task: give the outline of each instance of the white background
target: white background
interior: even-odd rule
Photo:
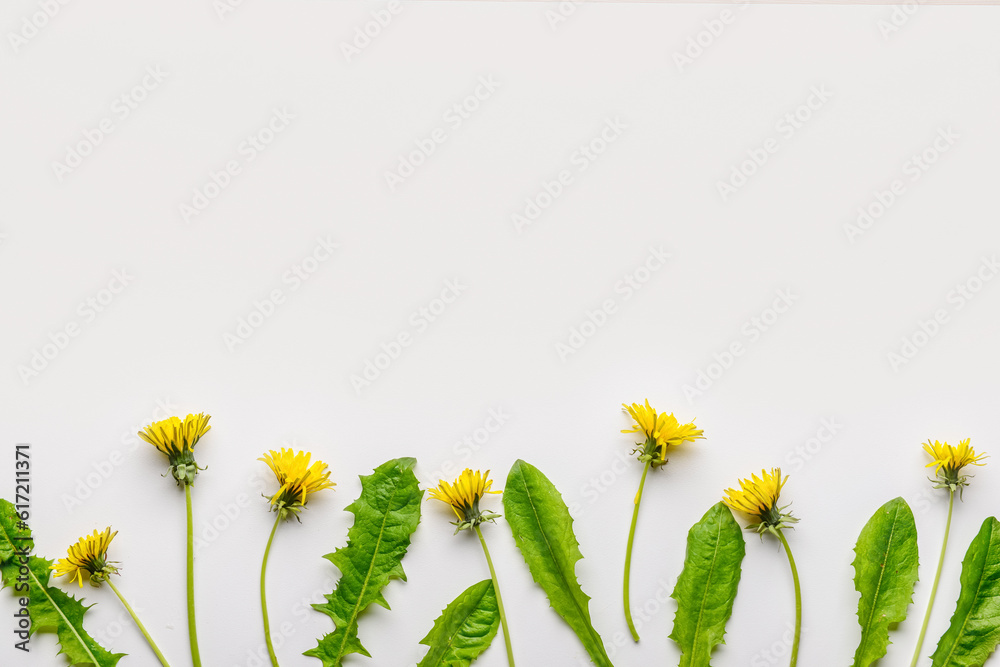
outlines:
[[[291,628],[278,653],[286,665],[319,664],[301,656],[333,623],[303,606],[331,590],[338,571],[321,557],[344,543],[361,475],[393,456],[416,456],[425,487],[444,466],[490,468],[499,488],[512,462],[522,457],[546,472],[573,508],[584,560],[576,567],[595,621],[619,666],[677,664],[669,593],[683,563],[685,531],[740,477],[776,465],[791,475],[783,496],[802,521],[789,537],[803,577],[805,612],[800,666],[849,665],[859,637],[850,550],[862,526],[881,503],[901,494],[914,508],[920,536],[922,582],[884,666],[908,666],[943,530],[947,495],[930,489],[921,442],[970,438],[977,449],[996,453],[1000,281],[975,282],[1000,250],[996,193],[1000,90],[1000,17],[995,9],[921,7],[891,34],[892,7],[582,5],[558,23],[544,4],[408,4],[357,54],[343,50],[386,4],[247,2],[221,17],[209,2],[68,4],[16,50],[10,39],[39,6],[18,0],[3,11],[0,227],[3,495],[13,493],[13,444],[31,442],[33,526],[39,554],[57,557],[82,534],[111,525],[118,530],[111,557],[124,563],[119,582],[174,666],[188,664],[184,595],[183,495],[163,473],[164,458],[131,434],[164,413],[210,412],[213,428],[196,449],[203,471],[195,488],[199,622],[205,665],[250,665],[263,646],[256,577],[271,518],[259,493],[275,489],[259,454],[287,443],[329,462],[337,487],[314,497],[301,523],[281,526],[272,554],[269,584],[273,626]],[[386,587],[392,612],[373,606],[360,621],[360,637],[374,657],[351,656],[349,665],[414,665],[425,652],[419,642],[447,601],[489,573],[471,534],[452,537],[450,509],[429,501],[404,566],[410,580]],[[794,613],[788,565],[776,542],[748,535],[739,598],[713,665],[787,664],[783,639]],[[619,602],[623,553],[640,464],[623,458],[633,441],[619,404],[645,399],[705,429],[706,439],[677,451],[648,482],[635,547],[632,600],[651,609],[639,646],[629,641]],[[519,665],[586,665],[575,635],[547,606],[501,521],[485,529],[496,559]],[[930,655],[955,606],[961,557],[985,516],[997,512],[996,460],[977,473],[956,512],[952,545],[924,653]],[[91,632],[128,656],[121,665],[154,665],[154,659],[108,589],[86,589]],[[16,653],[2,613],[0,663],[62,665],[49,635],[34,638],[30,657]],[[511,218],[565,169],[573,180],[531,225],[518,230]],[[438,127],[447,139],[394,191],[384,177]],[[231,159],[242,169],[198,216],[185,221],[181,211]],[[771,137],[778,148],[725,202],[717,187]],[[61,180],[53,168],[108,116],[114,131]],[[413,341],[360,392],[350,382],[401,332]],[[252,162],[239,147],[268,124],[275,108],[295,117]],[[322,236],[340,248],[298,287],[282,276],[309,257]],[[285,300],[239,345],[226,339],[274,289]],[[851,237],[846,229],[898,178],[902,193],[867,229]],[[616,309],[572,355],[558,350],[608,298]],[[112,105],[142,83],[147,67],[167,74],[123,120]],[[582,172],[579,152],[611,119],[626,126]],[[481,76],[498,85],[458,127],[444,115],[476,91]],[[465,288],[424,331],[416,324],[451,279]],[[493,409],[508,417],[476,450],[455,444],[478,436]],[[651,246],[671,255],[662,269],[642,272]],[[905,338],[923,344],[907,363],[892,363]],[[700,37],[703,53],[680,67],[674,56]],[[506,665],[501,638],[476,664]],[[911,159],[927,150],[936,161],[914,181]],[[701,395],[684,395],[701,371],[715,377]],[[768,312],[780,289],[795,297],[784,314]],[[917,332],[940,309],[947,319],[931,337]],[[728,367],[712,366],[735,341],[744,347]],[[74,323],[78,332],[59,350],[45,345]],[[103,292],[117,270],[131,277],[120,293]],[[804,120],[790,137],[778,124],[797,111]],[[935,136],[951,131],[948,151],[934,155]],[[816,88],[832,94],[825,103],[803,108]],[[647,281],[630,294],[620,281],[632,274]],[[86,299],[103,299],[102,312],[89,314]]]

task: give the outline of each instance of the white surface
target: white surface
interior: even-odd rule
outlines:
[[[67,5],[16,54],[6,39],[0,55],[3,82],[0,247],[4,496],[12,492],[14,442],[32,443],[33,518],[39,553],[55,557],[80,535],[110,523],[119,531],[112,557],[125,563],[119,583],[175,665],[188,664],[183,582],[183,496],[163,473],[162,457],[130,436],[168,404],[171,412],[208,411],[214,428],[196,450],[204,471],[194,491],[199,534],[243,493],[246,507],[198,556],[200,634],[205,665],[236,667],[262,647],[256,576],[271,517],[258,493],[274,487],[258,455],[285,442],[309,449],[331,465],[337,491],[316,496],[301,524],[281,527],[268,580],[273,624],[292,628],[280,652],[285,665],[316,664],[297,655],[333,625],[302,602],[331,588],[337,571],[320,557],[343,544],[360,475],[392,456],[416,456],[425,485],[446,463],[492,469],[498,485],[519,456],[545,471],[574,508],[584,559],[577,568],[597,626],[621,667],[677,663],[670,634],[674,602],[657,603],[638,647],[627,641],[620,606],[620,570],[639,464],[618,462],[632,442],[619,403],[645,399],[704,428],[707,439],[678,452],[648,483],[635,550],[633,598],[638,605],[670,589],[682,565],[686,530],[741,476],[778,464],[791,474],[785,495],[802,521],[790,537],[804,579],[805,629],[800,666],[848,665],[859,637],[851,564],[854,538],[880,503],[901,494],[913,505],[920,533],[922,582],[884,666],[907,665],[929,590],[945,513],[944,493],[929,491],[921,441],[971,439],[976,448],[998,454],[997,388],[1000,281],[991,281],[960,308],[950,292],[1000,251],[996,193],[1000,90],[1000,16],[992,9],[922,7],[887,39],[880,31],[892,8],[582,5],[552,30],[546,4],[407,4],[351,63],[340,50],[383,4],[246,2],[220,20],[209,2],[178,2],[155,8],[121,1]],[[429,501],[404,566],[410,580],[385,589],[392,612],[373,607],[361,621],[360,636],[375,658],[351,657],[350,665],[415,665],[434,616],[464,587],[489,575],[474,539],[451,536],[450,511]],[[742,584],[717,665],[765,665],[793,617],[790,576],[777,543],[749,536]],[[488,528],[521,665],[585,665],[576,637],[551,611],[501,522]],[[984,517],[998,510],[994,458],[957,507],[953,539],[926,650],[929,655],[953,611],[961,557]],[[86,590],[92,632],[130,655],[121,665],[152,665],[152,657],[108,590]],[[51,165],[106,116],[116,117],[113,133],[60,183]],[[231,159],[243,169],[202,214],[185,224],[178,209]],[[906,189],[884,216],[851,244],[843,227],[898,177]],[[771,137],[779,150],[725,203],[715,184]],[[949,320],[911,362],[894,371],[887,356],[940,308]],[[438,127],[447,140],[393,193],[383,176]],[[520,235],[510,219],[564,169],[573,183]],[[372,385],[356,393],[350,379],[403,331],[414,339]],[[286,301],[233,352],[223,338],[276,288]],[[562,361],[556,347],[608,298],[617,309],[579,351]],[[23,382],[17,369],[71,322],[81,330],[38,376]],[[735,341],[746,350],[703,395],[689,403],[683,389]],[[9,628],[1,622],[0,663],[59,665],[50,636],[34,639],[29,659],[12,652]],[[267,124],[275,108],[296,116],[265,151],[248,163],[240,142]],[[679,71],[673,56],[726,10],[733,20],[691,65]],[[340,248],[299,288],[282,277],[328,235]],[[904,164],[949,127],[959,139],[915,182]],[[148,66],[168,74],[123,121],[111,104],[141,82]],[[124,269],[132,280],[92,322],[78,307]],[[671,256],[630,299],[616,285],[645,262],[651,246]],[[628,125],[582,173],[577,148],[599,135],[608,118]],[[808,100],[814,88],[833,93],[790,138],[776,124]],[[500,84],[458,128],[445,114],[477,89],[481,76]],[[794,294],[794,305],[754,341],[749,333],[781,289]],[[466,288],[425,331],[417,321],[451,279]],[[509,418],[476,452],[454,445],[484,425],[493,409]],[[78,506],[64,502],[118,451],[122,458]],[[3,31],[16,30],[37,6],[18,0],[4,9]],[[795,454],[830,419],[842,426],[804,461]],[[505,665],[500,638],[477,664]]]

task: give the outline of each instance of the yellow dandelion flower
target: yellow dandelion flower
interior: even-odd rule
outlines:
[[[788,558],[793,580],[795,603],[795,621],[791,652],[791,667],[796,666],[801,630],[802,614],[801,587],[797,568],[789,543],[782,530],[799,520],[782,510],[788,507],[778,507],[780,494],[788,478],[782,476],[780,468],[772,468],[770,472],[762,469],[760,477],[752,475],[750,479],[739,479],[740,489],[727,488],[722,502],[732,510],[742,512],[757,519],[759,523],[748,525],[747,529],[758,533],[763,541],[763,532],[769,532],[780,541]]]
[[[647,442],[636,447],[636,452],[640,452],[639,461],[650,461],[655,468],[663,465],[667,462],[666,455],[668,447],[679,445],[686,441],[690,442],[704,438],[702,429],[695,428],[694,423],[680,424],[673,414],[659,413],[650,406],[647,398],[644,405],[634,403],[630,405],[622,404],[623,409],[633,418],[635,424],[629,429],[623,429],[621,433],[643,433]]]
[[[500,515],[489,512],[482,512],[479,508],[479,502],[485,494],[498,494],[502,492],[491,490],[492,480],[489,479],[489,469],[484,473],[466,468],[452,484],[440,479],[438,487],[429,489],[429,497],[442,501],[450,505],[458,518],[456,531],[477,526],[484,521],[496,519]]]
[[[634,640],[638,642],[639,638],[632,618],[629,600],[629,584],[632,550],[640,503],[647,474],[650,468],[659,468],[667,463],[667,452],[669,447],[703,438],[703,431],[695,427],[694,423],[681,424],[673,414],[658,413],[646,399],[643,405],[635,403],[622,405],[623,410],[632,418],[634,423],[631,429],[622,429],[621,433],[642,433],[645,437],[645,442],[638,442],[632,452],[644,466],[638,489],[634,499],[633,516],[627,544],[623,591],[624,612],[629,629]]]
[[[492,482],[489,478],[490,469],[483,472],[466,468],[452,484],[440,479],[438,486],[429,489],[429,497],[450,505],[459,520],[453,523],[456,527],[455,534],[462,530],[473,529],[477,534],[487,562],[498,605],[500,620],[503,631],[509,665],[513,666],[514,662],[511,639],[498,580],[486,541],[479,526],[482,522],[495,520],[501,515],[479,509],[479,503],[486,494],[499,494],[503,492],[491,490]]]
[[[725,490],[724,503],[733,510],[741,512],[758,519],[759,523],[747,527],[760,533],[770,528],[781,528],[798,520],[789,514],[781,513],[783,508],[777,507],[780,493],[789,476],[782,477],[780,468],[773,468],[770,472],[762,469],[760,478],[754,474],[751,478],[739,480],[740,490],[730,488]]]
[[[959,474],[962,469],[968,465],[982,466],[986,464],[981,461],[988,456],[984,454],[976,454],[975,450],[969,445],[971,438],[960,441],[958,447],[942,443],[936,440],[932,443],[929,439],[923,446],[924,451],[933,459],[926,467],[934,466],[938,482],[945,486],[968,486],[968,476]]]
[[[277,493],[269,498],[273,512],[296,514],[306,505],[309,495],[322,490],[335,487],[335,483],[329,480],[330,472],[327,468],[327,464],[319,460],[312,462],[310,453],[302,451],[294,452],[290,449],[281,448],[280,452],[271,450],[258,459],[266,463],[275,475],[280,487]]]
[[[175,416],[151,424],[138,433],[141,438],[151,444],[168,457],[170,464],[169,471],[179,483],[192,484],[199,469],[194,459],[193,448],[198,442],[211,428],[208,423],[211,417],[203,413],[189,414],[182,420]]]
[[[934,488],[949,488],[949,500],[945,531],[936,574],[932,586],[923,624],[926,629],[931,614],[938,588],[949,535],[956,491],[962,492],[968,484],[969,475],[960,474],[964,467],[970,465],[984,466],[982,460],[988,457],[984,454],[977,454],[969,444],[971,439],[961,440],[957,447],[934,440],[932,443],[929,439],[922,447],[932,460],[926,467],[934,466],[936,477],[929,481],[936,482]],[[917,664],[922,649],[924,636],[921,632],[914,652],[913,665]]]
[[[132,608],[110,578],[112,574],[118,574],[118,569],[113,562],[107,560],[107,552],[112,541],[117,534],[108,527],[100,534],[96,530],[89,536],[82,536],[76,544],[69,547],[67,557],[50,566],[56,576],[68,576],[71,582],[76,580],[82,588],[85,573],[90,584],[97,587],[106,582],[121,602],[149,644],[162,666],[168,667],[168,663]]]
[[[68,576],[71,582],[76,580],[82,588],[85,573],[92,585],[97,586],[111,574],[118,572],[107,559],[107,552],[111,542],[117,534],[108,528],[100,534],[95,530],[92,535],[82,537],[68,549],[67,558],[58,560],[56,564],[50,566],[56,576]]]

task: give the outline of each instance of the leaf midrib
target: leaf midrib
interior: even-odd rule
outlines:
[[[713,576],[715,570],[721,543],[722,521],[719,521],[714,550],[713,551],[712,561],[707,580],[701,606],[696,624],[694,638],[697,640],[700,632],[702,619]],[[696,657],[699,645],[697,641],[694,641],[692,647],[692,651],[690,661],[693,664]]]
[[[546,546],[553,561],[557,563],[554,553],[549,542],[548,537],[543,528],[534,503],[527,483],[527,479],[522,470],[520,473],[522,484],[528,499],[539,532],[542,536]],[[575,596],[570,591],[566,591],[581,617],[587,619],[588,614],[584,613]],[[588,633],[591,637],[591,641],[596,643],[597,646],[602,647],[600,640],[594,637],[596,633],[590,622],[586,623]],[[571,584],[566,578],[561,568],[557,567],[560,578],[567,587]],[[578,588],[580,583],[574,582]]]
[[[99,666],[100,663],[90,650],[71,622],[54,600],[49,594],[47,588],[41,582],[31,569],[29,555],[29,560],[27,567],[29,575],[48,600],[51,605],[65,622],[70,629],[80,645],[82,646],[86,654],[93,662],[95,666]],[[13,541],[7,531],[6,527],[0,522],[0,530],[13,549]],[[16,556],[16,548],[14,552]]]
[[[863,628],[862,639],[859,648],[859,655],[869,639],[873,619],[877,606],[883,580],[885,576],[885,571],[888,560],[888,555],[891,549],[899,512],[899,507],[897,506],[892,520],[892,524],[884,555],[884,559],[880,571],[870,613],[866,624]]]
[[[986,566],[990,561],[989,556],[994,543],[993,536],[995,529],[995,525],[991,530],[989,543],[988,543],[983,560],[983,566],[979,577],[975,595],[973,597],[968,610],[956,636],[951,649],[945,659],[944,665],[948,665],[952,658],[958,645],[960,639],[964,633],[967,624],[975,607],[975,601],[979,598],[979,594],[982,589],[983,582],[986,578]]]
[[[345,654],[343,653],[350,635],[349,631],[356,623],[357,618],[361,610],[361,604],[368,586],[379,550],[381,546],[386,523],[391,512],[392,502],[395,499],[400,487],[400,481],[397,477],[393,485],[393,493],[386,507],[373,553],[358,599],[354,606],[351,617],[344,629],[344,634],[336,656],[338,661],[342,660]]]
[[[455,639],[459,634],[462,629],[475,612],[478,611],[478,606],[486,596],[486,591],[484,591],[470,611],[465,615],[461,622],[456,628],[455,632],[450,635],[445,645],[445,650],[442,650],[441,657],[437,662],[438,665],[443,665],[444,656],[447,655],[448,651],[453,645]]]

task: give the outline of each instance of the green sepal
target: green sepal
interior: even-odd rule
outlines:
[[[758,517],[762,520],[757,523],[748,524],[745,529],[749,532],[756,532],[762,541],[765,533],[769,533],[780,540],[779,532],[785,528],[794,529],[794,524],[799,522],[798,518],[794,517],[790,512],[785,512],[791,504],[780,507],[772,507]]]
[[[635,443],[635,447],[631,453],[636,456],[637,460],[642,463],[649,463],[654,470],[663,466],[668,462],[664,455],[665,449],[658,446],[654,438],[648,437],[644,443]]]
[[[741,564],[745,554],[745,541],[741,530],[728,507],[719,502],[707,511],[688,533],[684,566],[671,595],[678,605],[670,638],[677,643],[681,651],[680,667],[709,667],[712,650],[724,641],[726,623],[731,616],[741,576]]]
[[[516,543],[535,581],[545,592],[553,608],[570,626],[579,638],[594,664],[604,667],[612,665],[599,634],[593,627],[589,611],[589,597],[583,591],[576,578],[575,565],[582,557],[572,526],[573,522],[567,507],[555,486],[536,468],[521,460],[516,460],[508,475],[503,494],[504,513]]]
[[[33,547],[30,530],[21,523],[14,506],[6,500],[0,498],[0,573],[3,588],[10,588],[17,598],[27,597],[30,623],[29,637],[40,631],[54,632],[60,647],[59,653],[65,656],[66,664],[76,667],[113,667],[126,654],[109,652],[97,643],[83,628],[84,617],[90,606],[84,606],[80,600],[49,584],[52,560],[30,555],[26,569],[21,561],[25,548],[29,554]]]
[[[500,622],[499,608],[492,580],[486,579],[468,588],[449,604],[435,621],[432,629],[419,643],[430,647],[417,667],[467,667],[488,648],[497,633]]]
[[[854,657],[853,667],[868,667],[886,654],[889,643],[889,630],[906,618],[918,577],[918,551],[916,526],[911,509],[903,498],[897,497],[878,509],[861,531],[854,550],[856,555],[852,564],[855,571],[855,588],[860,594],[857,615],[862,632],[860,642]]]
[[[981,667],[1000,642],[1000,521],[990,516],[983,523],[979,532],[970,545],[962,564],[961,579],[961,590],[950,626],[941,638],[932,657],[932,667]]]
[[[486,511],[477,511],[476,515],[471,519],[467,519],[450,523],[456,527],[454,534],[456,535],[461,531],[474,529],[478,526],[488,521],[494,523],[496,519],[501,518],[502,515]]]
[[[331,616],[336,629],[320,639],[318,645],[303,654],[320,659],[325,667],[338,667],[346,655],[357,653],[371,657],[358,638],[358,618],[373,602],[389,610],[389,605],[381,591],[393,579],[407,580],[401,562],[407,551],[412,534],[418,526],[423,493],[412,470],[416,462],[414,458],[399,458],[384,463],[367,476],[361,476],[362,488],[360,497],[344,509],[355,516],[354,525],[349,529],[347,545],[324,557],[339,569],[341,574],[336,587],[323,604],[312,604],[313,609]]]

